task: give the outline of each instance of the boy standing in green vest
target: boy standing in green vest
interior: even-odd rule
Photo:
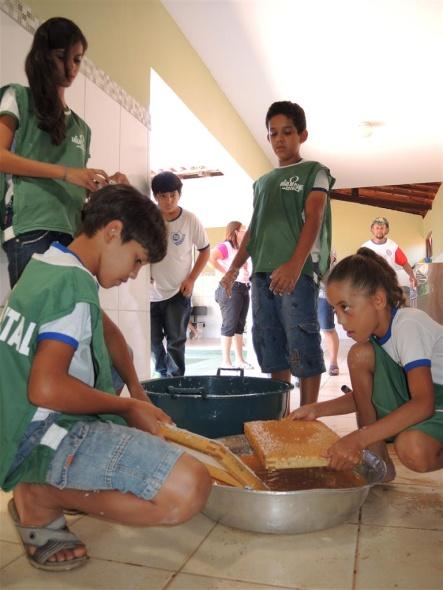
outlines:
[[[100,308],[97,285],[109,288],[136,277],[143,265],[161,260],[166,254],[165,225],[158,207],[132,187],[115,184],[93,194],[84,209],[81,232],[67,248],[55,242],[45,254],[35,254],[11,294],[0,320],[0,431],[2,451],[0,457],[0,486],[4,491],[15,490],[8,507],[24,545],[29,562],[35,567],[48,570],[65,570],[83,565],[87,559],[85,546],[67,529],[63,509],[72,509],[125,524],[143,526],[181,523],[200,511],[210,490],[210,478],[205,467],[190,456],[183,454],[158,436],[160,422],[171,422],[169,417],[149,402],[138,380],[124,339]],[[131,397],[118,397],[112,387],[111,360],[127,384]]]
[[[334,182],[328,168],[318,162],[304,160],[300,155],[300,148],[308,136],[304,111],[298,104],[286,101],[272,103],[266,115],[267,136],[280,165],[254,182],[254,210],[250,225],[237,255],[221,283],[229,292],[242,266],[250,255],[252,259],[253,271],[252,278],[253,342],[258,361],[263,372],[270,373],[273,378],[290,382],[292,374],[300,379],[300,399],[302,405],[317,400],[321,376],[325,369],[316,312],[319,278],[328,270],[331,241],[331,214],[328,193]]]

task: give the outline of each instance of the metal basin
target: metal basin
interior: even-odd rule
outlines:
[[[208,517],[227,526],[253,532],[281,534],[312,532],[332,527],[345,522],[365,501],[372,485],[382,481],[386,473],[386,464],[371,452],[365,450],[362,464],[356,469],[368,483],[360,487],[337,489],[324,489],[302,490],[285,492],[248,490],[215,484],[203,512]],[[236,436],[221,439],[234,452],[247,453],[248,446],[245,437]],[[243,438],[243,446],[239,452],[238,444]],[[230,438],[235,443],[230,444]]]

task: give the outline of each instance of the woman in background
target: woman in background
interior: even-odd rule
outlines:
[[[221,338],[223,361],[223,367],[228,368],[233,367],[231,357],[231,346],[233,340],[236,354],[236,367],[246,369],[253,369],[252,365],[245,360],[243,354],[243,335],[250,301],[249,290],[249,272],[247,262],[242,268],[237,279],[233,285],[231,298],[227,295],[225,289],[220,285],[216,288],[215,299],[220,307],[222,317]],[[246,230],[239,221],[232,221],[226,226],[225,241],[211,250],[209,262],[220,274],[220,278],[225,274],[238,250]]]

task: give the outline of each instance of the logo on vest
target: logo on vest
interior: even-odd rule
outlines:
[[[299,180],[299,176],[295,176],[288,179],[284,180],[280,183],[280,189],[282,190],[289,191],[300,192],[303,190],[304,186],[303,184],[299,184],[298,182]]]
[[[179,232],[174,232],[171,234],[171,238],[174,244],[177,246],[181,245],[184,242],[185,238],[185,234],[181,233],[183,232],[177,231]]]
[[[86,143],[85,138],[83,134],[79,134],[81,135],[74,135],[71,139],[72,143],[79,149],[84,153],[86,152]]]
[[[29,345],[34,331],[36,327],[36,323],[32,322],[26,322],[26,318],[16,311],[9,307],[6,307],[0,322],[0,342],[4,342],[11,347],[15,347],[18,353],[29,357]]]

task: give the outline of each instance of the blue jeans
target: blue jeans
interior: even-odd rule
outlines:
[[[186,333],[191,313],[191,299],[179,292],[169,299],[157,302],[151,302],[150,310],[151,326],[151,350],[155,363],[155,370],[163,377],[183,376],[185,372],[185,353]],[[164,343],[164,338],[166,342],[166,349]]]
[[[317,319],[317,308],[318,288],[311,277],[302,273],[292,293],[282,296],[273,294],[269,289],[270,279],[270,273],[256,273],[251,276],[252,294],[253,326],[252,330],[253,342],[258,361],[263,372],[272,373],[289,369],[294,376],[301,378],[306,378],[318,375],[325,371],[319,326]]]
[[[43,230],[37,230],[24,233],[9,240],[3,244],[3,248],[6,253],[8,260],[8,270],[11,289],[15,285],[27,264],[34,253],[43,254],[55,240],[67,247],[73,240],[71,235],[65,233]]]
[[[318,311],[317,315],[321,331],[322,330],[327,331],[331,331],[335,329],[334,310],[325,297],[318,297]]]

